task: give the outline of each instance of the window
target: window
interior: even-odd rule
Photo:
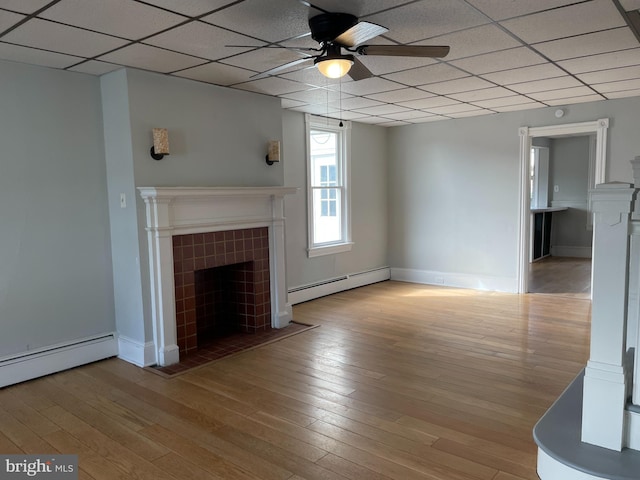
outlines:
[[[306,115],[306,124],[308,159],[308,187],[309,253],[310,257],[347,251],[351,249],[349,218],[348,163],[350,128],[350,122],[345,122],[341,128],[336,120]]]

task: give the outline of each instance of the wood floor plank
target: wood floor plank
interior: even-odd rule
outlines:
[[[177,434],[158,425],[153,425],[142,430],[142,433],[149,438],[165,446],[181,457],[194,465],[218,478],[233,480],[251,480],[259,478],[248,471],[244,471],[239,467],[231,463],[187,438]],[[283,478],[290,476],[290,472],[284,472],[280,475]],[[161,465],[167,462],[155,462]],[[265,474],[269,473],[267,468],[265,468]]]
[[[125,478],[171,480],[183,479],[286,480],[346,479],[365,480],[535,480],[537,450],[531,434],[533,425],[583,367],[589,350],[590,302],[581,298],[546,295],[518,295],[391,282],[383,282],[294,306],[294,319],[321,326],[247,352],[226,358],[173,378],[166,378],[117,359],[106,360],[0,390],[0,451],[13,454],[43,451],[79,454],[81,478],[100,480]]]

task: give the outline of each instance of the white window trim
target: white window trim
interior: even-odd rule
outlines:
[[[351,121],[342,121],[343,126],[340,126],[340,120],[305,114],[305,132],[307,183],[307,200],[308,254],[309,258],[346,252],[351,251],[353,243],[351,239],[351,210],[350,187]],[[342,221],[343,241],[314,245],[313,240],[314,236],[313,225],[313,192],[311,180],[309,135],[312,128],[326,129],[345,133],[344,140],[341,144],[342,152],[341,173],[343,180],[343,192]]]

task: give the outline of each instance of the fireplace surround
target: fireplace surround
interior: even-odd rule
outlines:
[[[232,241],[238,245],[240,253],[225,251],[223,262],[219,252],[199,257],[200,267],[205,268],[208,260],[211,267],[216,266],[216,258],[225,265],[250,261],[268,262],[268,268],[259,270],[260,274],[268,270],[268,303],[262,296],[256,305],[256,310],[264,309],[266,304],[269,311],[261,313],[257,321],[264,325],[265,318],[270,318],[270,327],[283,328],[291,321],[291,306],[288,300],[286,284],[284,226],[284,195],[296,193],[297,188],[278,187],[138,187],[139,192],[145,203],[146,211],[146,226],[148,245],[151,304],[156,362],[160,367],[178,363],[181,351],[178,345],[177,306],[176,300],[184,302],[185,297],[176,299],[176,288],[180,282],[184,286],[184,271],[176,275],[177,264],[174,255],[176,244],[180,242],[180,255],[191,251],[188,246],[182,251],[182,242],[186,235],[194,235],[190,241],[202,239],[202,248],[207,250],[205,239],[213,240],[236,235]],[[233,233],[250,231],[250,238],[259,237],[257,230],[266,229],[264,240],[258,240],[262,252],[267,252],[267,258],[252,259],[245,251],[244,242],[246,233]],[[195,340],[187,340],[186,323],[180,337],[186,353]],[[186,314],[184,303],[180,303],[178,315]],[[259,286],[261,295],[267,293]],[[194,327],[190,326],[189,334],[193,332]]]

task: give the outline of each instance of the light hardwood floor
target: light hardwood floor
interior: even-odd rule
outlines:
[[[294,306],[294,319],[322,325],[318,328],[212,364],[169,380],[114,358],[0,390],[0,453],[79,453],[81,479],[254,479],[277,480],[326,479],[380,480],[384,479],[497,480],[535,479],[536,448],[531,435],[534,424],[587,362],[590,302],[580,299],[492,293],[392,282],[385,282]]]
[[[529,293],[540,293],[589,299],[591,295],[591,259],[585,258],[557,257],[550,256],[530,264],[529,281]]]

